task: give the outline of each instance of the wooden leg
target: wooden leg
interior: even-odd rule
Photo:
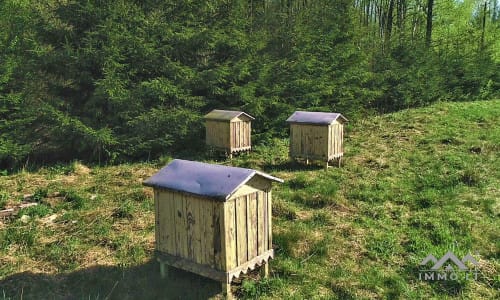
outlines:
[[[341,167],[341,163],[342,157],[339,157],[338,160],[338,167],[340,168]]]
[[[160,261],[160,270],[161,278],[163,279],[167,277],[168,275],[168,267],[165,263]]]
[[[231,153],[229,153],[229,159],[232,160],[233,156],[233,154]]]
[[[264,263],[261,267],[261,276],[265,278],[269,278],[269,265],[268,263]]]
[[[327,171],[329,166],[329,162],[327,161],[326,160],[325,167],[325,171]]]
[[[233,296],[231,290],[231,283],[227,283],[223,282],[222,285],[222,290],[227,300],[232,300],[233,298]]]
[[[306,159],[306,165],[309,165],[309,159]]]

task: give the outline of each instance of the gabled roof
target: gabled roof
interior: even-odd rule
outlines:
[[[239,188],[255,176],[260,176],[272,181],[283,182],[283,180],[262,172],[250,169],[218,165],[185,160],[175,159],[152,176],[142,183],[147,186],[161,188],[188,193],[205,197],[213,198],[224,201],[229,199]]]
[[[295,111],[285,122],[294,123],[319,124],[323,124],[328,125],[340,118],[344,122],[348,121],[344,116],[339,113],[314,112],[301,111]]]
[[[243,115],[251,120],[254,120],[255,118],[248,114],[244,112],[240,111],[220,110],[212,110],[212,111],[205,115],[204,117],[205,119],[216,120],[225,120],[229,121],[242,115]]]

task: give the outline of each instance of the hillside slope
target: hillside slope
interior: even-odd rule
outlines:
[[[271,264],[272,275],[269,280],[247,280],[235,285],[235,292],[244,298],[294,299],[313,298],[341,299],[398,298],[456,298],[491,299],[498,297],[500,262],[500,189],[500,101],[462,103],[443,103],[367,119],[349,125],[346,135],[346,154],[344,166],[323,171],[320,165],[304,166],[289,162],[287,155],[287,140],[276,140],[270,145],[257,146],[252,154],[238,156],[231,164],[262,169],[287,181],[274,187],[273,224],[274,241],[277,257]],[[154,227],[152,193],[140,183],[165,163],[168,159],[158,163],[89,168],[79,163],[0,177],[0,206],[14,205],[26,194],[33,194],[30,198],[39,202],[39,206],[23,209],[15,219],[0,221],[0,293],[6,298],[100,298],[132,299],[137,298],[219,298],[219,284],[182,271],[174,271],[168,280],[160,281],[158,267],[153,259]],[[460,258],[470,252],[479,262],[478,280],[430,282],[419,280],[420,261],[431,253],[438,259],[450,250]]]

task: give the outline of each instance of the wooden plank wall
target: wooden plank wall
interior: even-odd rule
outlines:
[[[329,126],[330,143],[328,147],[329,149],[329,156],[328,154],[329,159],[337,158],[343,155],[343,125],[341,124],[335,123]]]
[[[237,120],[237,121],[231,123],[231,135],[230,139],[231,143],[231,150],[235,150],[244,149],[251,147],[251,121],[241,121]]]
[[[340,149],[343,156],[344,150],[344,145],[343,140],[344,142],[344,127],[341,123],[339,126],[340,126]]]
[[[210,120],[206,120],[206,125],[205,123],[206,131],[206,144],[214,147],[226,149],[230,149],[231,145],[230,136],[230,123],[226,122]]]
[[[158,192],[156,233],[157,238],[156,247],[158,251],[188,259],[194,262],[201,264],[208,265],[219,270],[223,270],[223,260],[221,257],[221,226],[220,222],[223,203],[176,192],[162,190]]]
[[[159,245],[160,245],[162,240],[160,239],[160,230],[159,223],[160,225],[159,212],[159,190],[155,189],[154,191],[154,195],[155,215],[155,242],[156,240],[155,246],[155,250],[159,251],[160,250]],[[161,236],[162,239],[164,237],[162,236]]]
[[[290,156],[295,157],[317,159],[327,159],[329,148],[328,142],[329,134],[329,130],[328,126],[323,126],[304,124],[291,124],[290,131]]]
[[[256,192],[231,199],[224,203],[224,220],[225,243],[226,269],[228,271],[246,262],[272,248],[271,213],[271,203],[270,192],[260,191]]]
[[[228,271],[246,262],[272,248],[272,236],[271,223],[272,219],[271,192],[259,191],[237,197],[224,202],[219,202],[175,192],[161,190],[155,193],[156,221],[156,249],[161,252],[188,259],[199,264],[207,265],[215,269]]]

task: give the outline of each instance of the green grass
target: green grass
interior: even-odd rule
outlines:
[[[346,135],[346,154],[343,167],[324,171],[320,165],[304,166],[289,161],[287,154],[288,140],[277,139],[268,145],[257,145],[253,152],[221,163],[260,169],[284,179],[285,183],[273,187],[273,229],[276,257],[271,263],[271,278],[257,281],[252,274],[235,285],[235,294],[245,299],[493,299],[499,296],[500,246],[500,101],[442,103],[419,109],[408,110],[358,121],[348,125]],[[25,299],[49,298],[159,298],[169,295],[173,298],[218,298],[220,290],[218,283],[181,271],[172,271],[173,277],[163,281],[158,276],[158,266],[152,261],[154,244],[154,208],[151,191],[140,184],[171,158],[167,157],[156,164],[136,164],[88,168],[78,163],[0,177],[0,205],[18,203],[23,194],[33,193],[39,205],[22,211],[16,218],[0,223],[0,296],[16,299],[23,293]],[[470,251],[480,262],[479,280],[442,283],[418,281],[419,262],[430,253],[439,258],[449,250],[461,257]],[[29,220],[21,220],[21,214],[30,215]]]

